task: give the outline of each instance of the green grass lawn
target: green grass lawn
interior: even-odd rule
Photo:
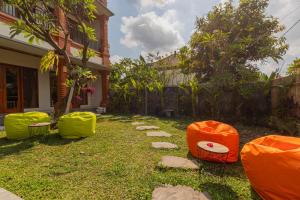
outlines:
[[[54,133],[46,138],[38,138],[21,141],[6,141],[4,133],[0,133],[0,186],[26,199],[135,199],[151,199],[151,194],[155,187],[165,184],[190,186],[197,190],[207,192],[215,199],[229,200],[234,199],[258,199],[257,195],[253,192],[244,174],[240,163],[228,165],[225,177],[221,180],[219,176],[206,174],[199,175],[199,171],[162,169],[156,166],[162,156],[167,155],[186,157],[188,153],[185,137],[185,129],[189,121],[169,120],[150,118],[143,119],[149,124],[160,126],[162,130],[174,135],[170,138],[147,138],[144,132],[136,131],[127,118],[115,117],[116,118],[98,120],[96,135],[82,140],[64,140]],[[260,128],[250,128],[238,126],[241,135],[242,144],[260,134],[265,134],[268,130]],[[175,143],[180,146],[180,150],[155,150],[150,147],[152,141],[166,141]]]

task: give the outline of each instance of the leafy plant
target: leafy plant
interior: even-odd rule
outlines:
[[[190,94],[192,102],[192,115],[195,119],[197,114],[196,112],[198,101],[198,95],[201,88],[200,87],[198,81],[195,77],[191,77],[193,78],[189,78],[185,79],[185,82],[183,82],[178,86],[182,89],[188,94]]]
[[[239,71],[246,69],[250,70],[257,69],[255,63],[258,61],[264,61],[270,58],[277,62],[282,58],[288,48],[283,37],[279,38],[275,35],[285,28],[280,25],[278,19],[266,14],[266,9],[268,5],[268,0],[247,0],[245,1],[240,1],[239,6],[235,7],[231,1],[216,6],[206,17],[198,18],[196,24],[196,30],[191,38],[189,47],[192,70],[197,74],[197,78],[201,81],[209,80],[215,73],[231,73],[235,75],[235,80],[238,81],[243,77],[239,77]]]
[[[290,75],[295,75],[300,73],[300,58],[298,58],[294,60],[293,63],[290,64],[288,68],[287,74]]]
[[[120,105],[119,102],[124,102],[126,106],[128,112],[130,109],[130,105],[131,101],[135,98],[137,102],[136,108],[141,108],[142,103],[144,98],[146,100],[145,96],[147,91],[153,92],[159,85],[158,76],[158,72],[148,63],[146,61],[141,55],[140,58],[135,60],[128,58],[123,59],[119,62],[113,65],[113,66],[110,78],[111,91],[112,91],[114,95],[112,100],[115,105]],[[147,111],[146,104],[145,106],[145,112]]]
[[[265,108],[268,102],[270,102],[270,96],[272,80],[279,74],[275,72],[270,76],[262,75],[257,65],[258,61],[263,62],[268,59],[272,59],[278,62],[286,52],[288,46],[285,41],[285,37],[279,37],[275,34],[281,32],[284,28],[277,19],[271,16],[267,15],[266,10],[269,0],[246,0],[240,2],[238,6],[234,6],[233,1],[227,1],[216,6],[205,17],[197,18],[196,25],[196,29],[190,40],[189,44],[181,49],[178,55],[179,63],[182,69],[182,73],[191,75],[197,78],[198,87],[200,87],[201,99],[202,104],[206,105],[205,110],[209,108],[211,117],[219,119],[226,118],[227,114],[233,116],[237,119],[240,119],[242,115],[248,117],[259,117],[263,110],[268,114],[270,109]],[[255,103],[258,99],[264,105],[256,106]]]

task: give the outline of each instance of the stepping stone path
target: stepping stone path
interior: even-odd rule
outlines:
[[[152,142],[152,147],[158,149],[178,149],[178,146],[175,144],[174,144],[167,142]]]
[[[192,188],[185,186],[167,186],[169,185],[163,187],[159,187],[154,190],[152,194],[152,200],[211,200],[208,194],[196,191]],[[172,156],[163,156],[157,166],[170,168],[191,169],[195,169],[193,170],[199,169],[199,164],[195,161],[180,157]],[[167,142],[152,142],[152,147],[156,149],[178,149],[178,146],[175,144]],[[157,130],[160,128],[156,126],[141,126],[145,124],[144,122],[133,122],[132,125],[137,126],[136,129],[141,131],[148,130]],[[172,135],[164,131],[148,131],[147,134],[148,137],[171,137]]]
[[[132,122],[132,120],[128,119],[122,119],[124,120],[120,120],[120,122],[125,122],[123,123]]]
[[[162,131],[157,131],[159,132],[147,132],[147,136],[150,137],[171,137],[172,135],[166,132]]]
[[[23,200],[23,199],[8,191],[4,189],[0,188],[0,199],[3,200]]]
[[[133,126],[137,126],[144,125],[146,123],[142,122],[133,122],[132,124]]]
[[[139,126],[135,128],[137,129],[136,130],[142,131],[147,130],[156,130],[160,128],[156,126]]]
[[[200,191],[195,191],[193,188],[185,186],[179,186],[181,185],[177,186],[169,186],[159,187],[154,190],[152,194],[152,200],[211,200],[210,196],[206,193],[198,192]]]
[[[189,169],[199,169],[198,163],[196,161],[187,159],[185,158],[173,156],[163,156],[158,164],[159,166],[171,168]]]

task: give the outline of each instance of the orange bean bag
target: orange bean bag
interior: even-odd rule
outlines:
[[[211,161],[220,161],[219,154],[207,154],[199,153],[199,150],[196,144],[200,141],[209,141],[218,143],[224,145],[229,148],[228,156],[226,162],[235,162],[238,160],[239,148],[239,135],[236,129],[229,125],[219,122],[210,120],[210,121],[196,122],[188,126],[187,131],[187,141],[189,149],[192,155],[201,159]]]
[[[300,138],[280,136],[276,135],[271,135],[265,137],[259,138],[250,142],[244,146],[241,152],[241,159],[247,176],[251,184],[257,193],[265,200],[295,200],[300,199]]]

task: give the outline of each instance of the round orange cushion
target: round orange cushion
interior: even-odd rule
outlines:
[[[241,159],[247,176],[251,184],[257,193],[265,200],[286,200],[290,199],[292,200],[300,199],[300,138],[272,135],[269,136],[263,137],[252,141],[244,146],[241,152]]]
[[[188,126],[187,131],[187,141],[189,149],[192,155],[201,159],[211,161],[221,161],[217,154],[207,154],[199,153],[199,150],[196,144],[200,141],[209,141],[217,143],[224,145],[229,148],[228,156],[226,162],[235,162],[238,160],[239,148],[239,135],[236,129],[229,125],[219,122],[210,120],[210,121],[197,122],[192,124]]]

